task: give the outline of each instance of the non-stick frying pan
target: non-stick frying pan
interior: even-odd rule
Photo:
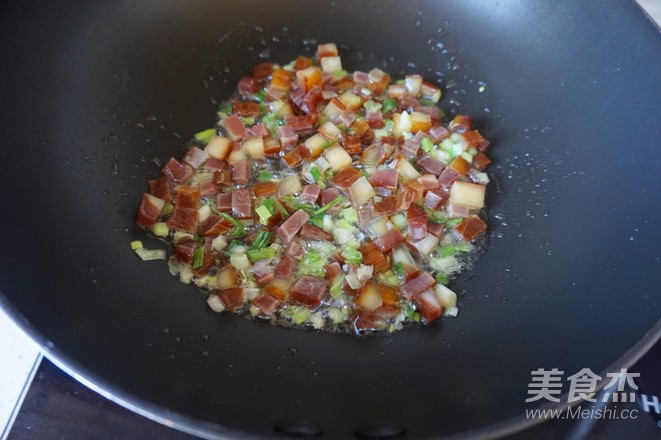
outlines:
[[[660,138],[661,36],[633,2],[503,1],[452,0],[443,2],[243,1],[92,1],[5,1],[0,7],[0,37],[2,125],[0,285],[3,305],[44,348],[46,354],[81,380],[135,410],[182,429],[209,437],[277,436],[274,426],[289,433],[320,432],[328,439],[405,431],[408,438],[505,433],[526,427],[525,401],[532,370],[559,368],[568,376],[586,367],[598,374],[630,365],[659,335],[661,268]],[[314,53],[314,41],[338,43],[348,69],[366,69],[377,65],[390,72],[419,72],[444,86],[447,113],[473,114],[481,131],[492,140],[494,186],[489,191],[490,240],[480,262],[453,286],[462,294],[460,316],[420,328],[410,328],[390,336],[360,337],[270,327],[229,314],[217,315],[206,308],[204,294],[171,278],[163,262],[140,263],[127,246],[132,239],[143,239],[149,247],[161,247],[133,223],[146,180],[159,174],[158,162],[180,154],[187,137],[214,124],[217,102],[229,96],[241,75],[264,58],[285,62],[299,53]]]

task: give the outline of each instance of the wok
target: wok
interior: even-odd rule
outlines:
[[[661,239],[659,116],[661,36],[633,2],[611,0],[597,3],[550,1],[343,2],[173,1],[5,1],[0,7],[3,122],[0,128],[2,146],[0,284],[3,305],[56,363],[86,384],[130,408],[169,425],[209,438],[271,436],[287,433],[323,433],[324,439],[405,433],[409,439],[461,435],[481,437],[516,431],[535,421],[525,419],[527,388],[532,370],[558,368],[570,375],[585,367],[599,373],[629,366],[660,334]],[[314,41],[341,44],[344,65],[351,70],[379,66],[390,72],[419,72],[444,86],[443,105],[450,115],[460,112],[474,115],[478,127],[492,142],[489,244],[478,265],[452,285],[461,293],[459,317],[387,336],[363,337],[274,328],[228,314],[216,315],[205,306],[204,294],[171,278],[164,263],[142,263],[129,251],[128,242],[141,238],[148,247],[161,247],[134,224],[134,216],[147,179],[160,175],[158,163],[181,154],[185,139],[214,123],[217,102],[229,96],[241,75],[264,58],[285,62],[300,53],[313,54]]]

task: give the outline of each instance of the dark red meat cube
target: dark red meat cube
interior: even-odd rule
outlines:
[[[405,241],[405,236],[397,229],[392,229],[387,231],[384,235],[374,240],[375,245],[384,253],[389,253],[393,248],[397,246],[401,243]]]
[[[307,306],[312,309],[317,308],[320,304],[323,297],[327,290],[328,282],[325,278],[320,278],[304,275],[295,283],[290,292],[289,299],[291,303]]]
[[[162,177],[152,180],[148,182],[150,190],[150,194],[163,200],[166,202],[169,202],[173,200],[173,188],[171,178],[167,175],[163,175]]]
[[[151,227],[155,224],[161,212],[164,202],[163,200],[151,195],[144,193],[137,215],[137,223],[142,226]]]
[[[430,290],[426,290],[413,295],[413,301],[424,322],[428,324],[441,316],[443,308],[438,297]]]
[[[179,162],[175,159],[171,158],[162,170],[163,174],[168,175],[172,180],[172,181],[178,184],[186,183],[192,176],[194,172],[192,168]]]
[[[427,236],[427,225],[428,217],[423,208],[416,204],[412,204],[407,211],[407,219],[409,235],[412,240],[415,241],[421,240]]]
[[[426,172],[438,176],[441,174],[445,167],[443,163],[429,156],[424,155],[417,160],[417,165],[421,168]]]
[[[248,98],[253,98],[254,94],[258,92],[259,86],[255,78],[249,76],[245,76],[241,78],[238,84],[238,88],[239,92],[243,97]]]
[[[252,194],[250,190],[246,189],[241,189],[232,191],[232,216],[239,219],[243,219],[252,218]]]
[[[306,212],[302,210],[298,210],[285,221],[276,231],[277,235],[284,244],[288,244],[294,237],[299,231],[305,223],[309,220],[309,216]]]
[[[426,290],[432,287],[435,283],[434,278],[428,273],[423,271],[419,275],[405,283],[401,288],[402,295],[409,298],[416,294]]]
[[[250,166],[248,160],[239,160],[232,163],[232,181],[236,184],[242,185],[248,183],[250,178]]]
[[[264,293],[251,302],[252,304],[258,308],[262,314],[269,316],[281,305],[281,301],[268,293]]]
[[[274,272],[275,276],[286,279],[290,279],[293,277],[297,263],[295,259],[290,256],[285,254],[275,268]]]
[[[193,260],[195,250],[198,246],[197,242],[191,239],[182,239],[176,244],[174,254],[175,258],[179,261],[190,264]]]
[[[235,288],[232,288],[219,291],[217,294],[221,299],[229,311],[233,312],[242,307],[244,302],[243,295],[243,289],[239,287]]]
[[[304,224],[301,230],[301,238],[306,239],[312,240],[329,241],[332,239],[332,235],[324,230],[312,225],[308,224]]]

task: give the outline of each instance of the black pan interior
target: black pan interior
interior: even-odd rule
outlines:
[[[611,0],[597,3],[500,1],[393,2],[123,1],[3,2],[0,8],[1,101],[5,108],[0,137],[3,146],[0,179],[3,205],[0,286],[4,304],[58,363],[128,406],[204,436],[274,435],[273,424],[284,418],[303,418],[323,427],[326,438],[350,438],[358,426],[378,420],[395,420],[411,439],[521,428],[530,370],[558,368],[571,374],[585,367],[597,372],[629,363],[639,350],[623,357],[640,340],[639,349],[658,335],[661,234],[659,116],[661,37],[633,2]],[[453,286],[462,293],[460,317],[387,336],[361,338],[267,327],[237,317],[210,313],[202,293],[169,277],[165,264],[139,262],[127,246],[135,238],[157,247],[133,222],[145,181],[160,174],[156,163],[181,154],[184,140],[213,124],[217,101],[227,97],[242,74],[264,58],[286,62],[299,53],[314,53],[314,40],[341,44],[344,66],[362,70],[377,65],[392,72],[420,72],[444,86],[447,112],[474,114],[479,130],[492,140],[493,155],[489,245],[479,264]]]

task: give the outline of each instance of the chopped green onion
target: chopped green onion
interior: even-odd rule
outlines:
[[[203,266],[204,260],[204,246],[203,248],[202,246],[195,249],[193,258],[192,267],[193,269],[197,269]]]
[[[424,106],[433,106],[436,104],[432,101],[427,99],[422,98],[418,100],[421,105]]]
[[[330,289],[329,290],[332,297],[336,299],[340,297],[343,293],[342,289],[345,279],[344,274],[340,274],[334,278],[331,283]]]
[[[240,241],[235,239],[236,240],[232,240],[226,248],[226,252],[229,254],[236,253],[237,249],[241,249],[242,253],[245,248],[245,247],[244,243]]]
[[[341,217],[346,221],[351,224],[356,224],[359,220],[358,216],[358,212],[355,208],[351,207],[343,209],[342,209],[340,213]]]
[[[338,204],[342,202],[342,195],[340,195],[333,200],[317,210],[314,214],[317,215],[321,214],[325,212],[329,209]]]
[[[346,246],[341,254],[344,259],[349,262],[357,264],[361,263],[363,259],[362,253],[358,251],[355,247],[350,246]]]
[[[319,182],[321,180],[322,176],[320,171],[316,166],[312,165],[309,169],[309,172],[315,183]]]
[[[156,223],[155,223],[152,229],[153,234],[158,237],[168,237],[169,235],[169,228],[166,222],[158,222]]]
[[[383,100],[382,105],[382,114],[386,114],[397,107],[397,102],[395,99],[391,98],[387,98]]]
[[[254,97],[257,101],[261,103],[265,101],[266,97],[266,92],[265,90],[261,90],[255,94]]]
[[[250,126],[255,124],[256,120],[254,116],[250,116],[248,117],[244,117],[243,116],[242,121],[245,126]]]
[[[317,216],[310,216],[310,220],[309,221],[315,226],[321,229],[323,229],[323,217]]]
[[[258,176],[258,180],[261,182],[267,182],[271,181],[274,177],[273,173],[271,171],[263,170],[259,172]]]
[[[264,247],[268,245],[271,239],[272,235],[264,229],[260,229],[257,233],[253,241],[252,245],[253,249],[259,249]]]
[[[264,117],[263,115],[262,121],[269,132],[272,138],[277,136],[278,132],[278,124],[277,124],[275,115],[271,113],[267,113]]]
[[[442,284],[447,284],[448,282],[448,276],[445,274],[441,273],[437,273],[435,277],[437,283]]]
[[[333,78],[337,80],[341,79],[347,75],[347,71],[345,70],[337,70],[339,71],[334,71],[332,74]]]
[[[420,321],[420,314],[417,312],[412,304],[408,302],[404,302],[401,307],[402,311],[406,318],[413,321],[418,322]]]
[[[403,79],[399,79],[401,80],[397,80],[396,83],[396,84],[401,85],[405,85],[405,80]]]
[[[400,277],[403,277],[405,274],[404,268],[402,262],[397,262],[393,267],[394,272]]]
[[[134,240],[136,241],[132,241],[130,244],[131,249],[135,251],[135,250],[143,248],[143,243],[139,240]]]
[[[371,100],[367,100],[363,105],[363,106],[366,110],[374,112],[378,111],[382,108],[382,104],[377,103]]]
[[[324,142],[321,147],[321,150],[324,150],[328,148],[329,147],[334,144],[334,141],[330,140],[325,142]]]
[[[157,260],[166,260],[166,254],[165,250],[160,249],[152,250],[147,249],[140,247],[141,248],[134,249],[135,253],[144,261]]]
[[[275,258],[275,249],[271,248],[262,248],[260,249],[254,249],[248,250],[246,254],[251,261],[254,261],[266,259],[271,259]]]
[[[256,208],[256,212],[259,218],[259,223],[263,225],[268,225],[268,221],[272,216],[273,215],[265,204],[263,204]]]
[[[289,216],[288,212],[287,211],[280,202],[280,201],[274,198],[272,199],[267,199],[272,201],[272,205],[274,209],[270,210],[275,214],[275,209],[277,209],[281,214],[283,218],[288,218]]]
[[[223,113],[226,116],[230,115],[232,112],[231,102],[227,101],[224,105],[219,108],[219,113]]]
[[[424,152],[429,153],[433,148],[433,143],[430,138],[426,137],[424,137],[421,141],[421,147]]]
[[[396,228],[400,230],[404,230],[407,226],[407,222],[406,218],[403,214],[399,213],[397,213],[390,217],[391,222],[395,225]]]
[[[209,143],[209,142],[213,136],[217,134],[217,132],[215,128],[209,128],[211,129],[204,130],[195,134],[194,137],[197,141],[203,142],[205,144]]]
[[[241,223],[232,217],[227,213],[222,213],[219,215],[234,225],[234,227],[231,233],[233,236],[237,237],[241,237],[245,235],[245,229],[242,223]]]
[[[291,318],[294,324],[300,325],[304,323],[309,320],[311,311],[305,307],[295,307],[291,316]]]
[[[448,219],[444,222],[447,228],[453,228],[458,225],[464,221],[464,218],[458,217],[460,218],[454,218]]]

